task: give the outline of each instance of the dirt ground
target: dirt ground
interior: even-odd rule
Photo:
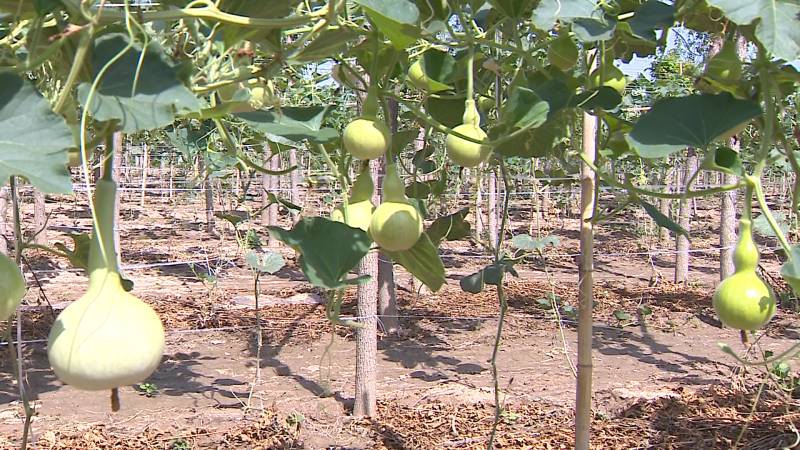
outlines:
[[[290,251],[281,249],[289,264],[276,275],[262,279],[261,317],[266,346],[258,362],[254,345],[253,279],[230,230],[218,223],[222,238],[211,238],[203,231],[200,205],[177,208],[164,199],[151,197],[145,210],[132,201],[123,202],[122,261],[135,285],[133,293],[156,307],[169,333],[163,363],[148,381],[154,390],[148,394],[140,387],[121,388],[122,411],[111,413],[107,392],[82,392],[61,384],[48,367],[44,341],[55,313],[82,293],[86,279],[64,260],[39,252],[28,258],[32,286],[22,324],[27,382],[37,412],[32,425],[34,448],[53,449],[143,448],[148,449],[229,448],[385,449],[485,448],[495,414],[490,360],[497,324],[498,302],[492,289],[476,295],[461,293],[457,280],[486,264],[479,250],[463,242],[446,244],[443,253],[449,280],[439,293],[417,295],[406,273],[398,270],[401,333],[380,335],[378,368],[379,419],[354,419],[349,415],[354,389],[355,346],[351,330],[326,323],[319,293],[305,283]],[[738,333],[721,328],[709,304],[717,273],[717,252],[694,252],[689,286],[671,285],[671,243],[663,244],[622,222],[598,227],[597,245],[594,367],[595,449],[661,448],[682,449],[734,447],[764,449],[791,445],[799,412],[794,398],[771,383],[758,395],[763,370],[744,369],[716,345],[722,341],[744,354]],[[552,291],[564,305],[577,306],[577,220],[568,217],[544,221],[550,226],[540,231],[558,236],[561,244],[547,251],[547,264],[532,259],[518,266],[520,277],[508,280],[509,311],[497,364],[504,408],[497,437],[497,449],[570,449],[575,388],[576,324],[567,314],[559,320],[541,301]],[[4,359],[0,384],[0,448],[16,448],[20,439],[22,410],[8,364]],[[70,201],[49,203],[51,242],[66,240],[64,233],[90,227],[86,209]],[[753,349],[780,353],[798,338],[797,314],[783,308]],[[714,205],[701,205],[693,233],[693,249],[715,248]],[[526,211],[515,211],[512,232],[528,232]],[[767,272],[777,276],[778,257],[766,254],[762,263]],[[628,225],[643,221],[641,215],[623,218]],[[342,315],[355,312],[349,302]]]

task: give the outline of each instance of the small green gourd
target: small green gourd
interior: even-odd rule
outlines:
[[[25,280],[19,266],[5,254],[0,253],[0,321],[8,320],[16,310],[25,294],[26,290]]]
[[[482,162],[486,161],[492,152],[492,148],[490,146],[469,141],[452,134],[448,134],[446,140],[446,151],[451,160],[457,164],[469,168],[476,167]],[[473,99],[467,99],[465,102],[465,111],[463,117],[463,123],[452,129],[454,131],[479,141],[484,141],[487,137],[486,133],[480,128],[480,116]]]
[[[365,165],[353,184],[346,209],[346,211],[341,205],[334,209],[331,215],[331,220],[344,223],[354,228],[358,228],[367,231],[371,222],[372,215],[375,207],[372,201],[372,195],[374,190],[374,186],[368,166]]]
[[[397,172],[396,164],[389,164],[386,169],[386,173],[383,180],[382,187],[383,200],[373,213],[369,228],[369,232],[373,240],[383,249],[387,251],[403,251],[412,248],[422,235],[423,227],[423,222],[418,210],[411,204],[405,194],[405,187]]]

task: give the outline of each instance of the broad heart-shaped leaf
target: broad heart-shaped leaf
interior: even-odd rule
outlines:
[[[129,49],[107,69],[88,107],[93,119],[100,121],[118,120],[122,131],[127,133],[158,128],[171,124],[177,116],[199,111],[200,103],[191,91],[179,80],[177,69],[167,62],[167,58],[162,49],[155,41],[151,41],[144,52],[138,44]],[[129,42],[127,35],[120,33],[112,33],[97,38],[94,45],[92,59],[93,73],[95,77],[102,68],[126,48]],[[91,88],[91,83],[82,83],[78,88],[78,97],[82,106],[86,107]]]
[[[755,36],[767,50],[777,57],[789,61],[797,59],[800,55],[800,3],[796,0],[708,0],[708,4],[721,10],[727,18],[739,25],[747,25],[756,22],[755,29]]]
[[[656,223],[660,227],[666,228],[673,232],[685,236],[688,240],[689,234],[685,229],[665,215],[660,212],[655,206],[640,199],[635,200],[642,205],[646,212]]]
[[[502,283],[504,274],[509,273],[516,277],[519,276],[513,266],[514,262],[503,258],[502,260],[491,263],[476,273],[463,277],[459,283],[462,290],[469,293],[479,293],[483,291],[485,283],[497,286]]]
[[[564,129],[564,122],[559,120],[548,121],[538,128],[531,129],[512,139],[502,143],[494,149],[495,153],[508,157],[522,157],[527,158],[548,156],[551,152],[556,138],[560,133],[559,129]],[[489,137],[495,139],[504,135],[508,131],[503,127],[497,127],[490,130]]]
[[[627,137],[628,143],[642,158],[661,158],[689,146],[706,147],[719,137],[760,115],[761,109],[758,104],[748,100],[737,99],[727,93],[715,94],[697,94],[680,97],[670,97],[657,101],[649,111],[640,117]]]
[[[596,0],[542,0],[534,10],[532,16],[532,20],[535,26],[541,30],[548,31],[554,27],[559,20],[566,23],[572,23],[575,19],[586,18],[601,19],[604,13]]]
[[[341,289],[358,281],[345,279],[345,277],[369,251],[371,241],[365,231],[320,217],[306,217],[301,220],[290,230],[286,230],[273,226],[268,227],[269,234],[292,248],[300,254],[300,264],[303,272],[310,283],[315,286],[326,289]]]
[[[656,41],[657,38],[656,31],[671,26],[675,20],[675,8],[674,4],[668,4],[658,0],[648,0],[639,7],[628,23],[633,34],[640,38],[651,41]]]
[[[586,110],[591,110],[600,109],[610,111],[618,107],[622,101],[622,96],[613,88],[607,86],[603,86],[599,88],[589,91],[583,92],[572,98],[570,104]]]
[[[790,258],[781,268],[781,275],[792,288],[796,296],[800,297],[800,246],[794,246],[790,252]]]
[[[291,60],[300,63],[310,62],[329,58],[346,49],[349,42],[357,39],[360,35],[348,28],[339,28],[335,29],[326,29],[308,45],[302,49],[300,53]]]
[[[415,245],[409,250],[398,252],[386,252],[393,260],[402,266],[434,292],[438,291],[445,282],[445,269],[438,252],[438,250],[426,233],[423,233]]]
[[[234,114],[240,119],[256,130],[267,135],[268,139],[283,143],[288,140],[287,146],[294,142],[308,140],[313,142],[324,143],[337,139],[339,135],[336,130],[322,127],[322,123],[330,110],[329,106],[310,106],[306,107],[285,107],[278,110],[269,110],[249,112]],[[283,138],[285,139],[273,139],[273,137]]]
[[[534,91],[523,87],[513,87],[507,102],[504,105],[501,112],[501,121],[511,128],[520,128],[531,127],[535,128],[541,125],[547,120],[549,109],[548,103],[540,99]]]
[[[489,3],[495,8],[501,11],[506,16],[517,19],[528,13],[530,7],[533,2],[530,0],[490,0]]]
[[[91,237],[89,233],[71,233],[67,235],[73,240],[73,248],[72,250],[66,247],[66,245],[60,242],[55,242],[54,247],[66,255],[71,265],[75,268],[86,270],[88,269],[89,252],[91,244]]]
[[[181,128],[166,129],[165,133],[171,144],[180,152],[184,159],[188,161],[193,159],[195,155],[207,149],[207,141],[210,130],[206,129],[199,129],[180,127]]]
[[[285,266],[285,260],[279,253],[272,251],[261,252],[251,251],[246,256],[246,262],[250,268],[256,271],[270,274],[274,274],[280,270]]]
[[[755,232],[764,237],[776,237],[776,234],[763,214],[762,214],[752,220],[752,227]],[[785,236],[789,231],[789,226],[786,220],[784,213],[780,212],[773,213],[773,217],[777,223],[778,227]]]
[[[440,91],[453,88],[447,84],[454,74],[454,70],[457,65],[456,59],[449,53],[436,49],[429,49],[422,54],[421,61],[421,65],[424,73],[429,79],[429,85],[432,91]]]
[[[455,213],[445,216],[437,218],[428,228],[426,232],[434,245],[437,247],[442,240],[458,240],[463,239],[469,236],[471,231],[471,225],[465,219],[469,212],[469,208],[463,208]]]
[[[514,236],[511,241],[511,244],[515,247],[522,250],[535,250],[539,251],[544,249],[549,246],[557,247],[560,242],[557,236],[549,235],[539,239],[535,239],[527,234],[520,234]]]
[[[463,123],[463,116],[465,109],[464,98],[441,98],[429,97],[426,101],[426,105],[425,110],[429,115],[439,122],[449,127],[454,127]]]
[[[18,175],[26,178],[41,191],[52,193],[68,193],[72,191],[71,179],[66,166],[68,159],[68,149],[74,146],[72,135],[63,118],[52,111],[47,101],[37,92],[32,84],[14,73],[0,73],[0,151],[0,186],[4,185],[10,175]]]
[[[578,39],[583,42],[589,43],[593,42],[610,40],[614,35],[617,23],[615,20],[604,18],[576,18],[572,24],[572,29]]]
[[[414,43],[419,33],[418,23],[419,19],[419,11],[415,3],[408,0],[355,0],[366,12],[368,16],[375,24],[379,31],[386,35],[395,47],[400,50],[404,49]]]

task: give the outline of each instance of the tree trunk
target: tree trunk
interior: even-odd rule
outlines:
[[[368,253],[359,264],[358,271],[360,276],[367,275],[371,277],[369,282],[359,285],[357,289],[357,311],[362,327],[356,330],[356,377],[355,400],[353,415],[357,417],[365,416],[377,417],[377,389],[376,385],[377,371],[377,312],[379,275],[378,252],[373,250]],[[373,160],[370,164],[373,179],[377,178],[377,161]]]
[[[299,206],[301,204],[300,191],[300,184],[301,182],[299,169],[295,169],[290,174],[290,201],[294,204]],[[293,146],[289,151],[289,167],[298,167],[297,150]]]
[[[271,187],[270,176],[265,173],[261,173],[261,182],[262,186],[261,195],[262,202],[261,207],[262,207],[261,214],[261,224],[265,227],[271,225],[268,207],[269,201],[268,193],[271,193]],[[266,168],[270,168],[271,149],[268,142],[264,147],[264,159]]]
[[[389,334],[397,333],[399,329],[399,322],[396,291],[394,277],[394,268],[393,263],[390,257],[380,252],[378,266],[378,286],[379,294],[378,303],[378,312],[385,332]],[[373,203],[377,205],[381,203],[382,195],[381,187],[387,161],[385,157],[380,160],[384,163],[378,165],[378,176],[373,180],[376,187],[373,197]],[[389,100],[390,118],[390,125],[392,132],[397,132],[397,114],[398,110],[396,101]]]
[[[666,217],[672,217],[672,199],[660,198],[658,202],[659,211]],[[672,182],[674,169],[674,165],[669,165],[669,168],[665,172],[663,179],[665,184],[663,188],[662,192],[669,193],[672,191]],[[659,227],[659,243],[665,244],[669,242],[669,230],[664,227]],[[669,160],[666,162],[669,164]]]
[[[35,244],[42,245],[46,245],[48,241],[46,202],[45,195],[46,194],[32,186],[33,192],[34,214],[34,227],[33,232],[35,235],[33,240]]]
[[[10,200],[9,191],[8,186],[2,186],[0,189],[0,253],[7,255],[8,253],[8,243],[6,239],[6,233],[8,232],[7,219],[7,212]]]
[[[582,162],[580,170],[581,183],[580,208],[580,253],[579,278],[578,348],[577,385],[576,393],[575,446],[576,450],[589,450],[592,419],[592,369],[593,311],[593,213],[595,206],[596,176],[589,166]],[[596,154],[597,117],[583,113],[583,154],[589,162],[594,163]]]
[[[148,151],[148,146],[146,143],[142,145],[143,151],[142,159],[141,186],[140,207],[143,208],[145,207],[145,202],[147,183],[147,174],[149,162]]]
[[[124,137],[122,132],[115,132],[112,136],[112,148],[113,166],[112,175],[113,179],[118,182],[121,178],[123,154],[123,145]],[[118,189],[115,198],[115,220],[114,237],[115,249],[119,259],[121,257],[121,248],[120,229],[122,220],[121,213],[121,204],[122,190]]]
[[[674,281],[676,283],[686,283],[688,280],[690,261],[689,247],[689,241],[687,237],[680,235],[676,235],[676,251]],[[680,186],[682,190],[688,190],[692,187],[688,183],[698,167],[698,158],[695,149],[690,147],[688,151],[682,181]],[[689,200],[684,198],[679,201],[678,223],[682,228],[688,232],[690,231],[691,215],[691,210]]]
[[[273,226],[279,225],[279,205],[276,203],[272,203],[268,208],[268,216],[269,224]],[[268,183],[270,187],[270,191],[277,195],[281,195],[281,186],[280,188],[281,177],[277,175],[268,175],[269,179]],[[274,153],[270,159],[268,166],[271,170],[276,171],[280,169],[281,165],[281,158],[279,153]],[[269,243],[271,245],[277,245],[277,241]]]
[[[203,190],[205,198],[206,220],[206,230],[209,235],[216,236],[215,227],[214,206],[213,187],[210,176],[210,173],[207,173],[205,161],[205,154],[198,155],[198,167],[202,181]]]
[[[475,168],[476,197],[475,202],[475,238],[480,241],[484,235],[483,199],[483,187],[482,164]]]

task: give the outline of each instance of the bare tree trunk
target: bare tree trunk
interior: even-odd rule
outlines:
[[[484,235],[483,199],[483,188],[482,165],[479,165],[475,171],[476,190],[475,211],[475,238],[480,241]]]
[[[169,200],[172,200],[174,195],[174,162],[170,159],[169,166],[169,177],[168,196]]]
[[[213,236],[216,236],[215,228],[214,205],[213,187],[210,176],[210,173],[207,173],[204,154],[198,156],[198,167],[201,177],[203,177],[202,182],[203,190],[205,198],[206,220],[206,229],[207,233]]]
[[[399,328],[399,322],[396,291],[394,277],[394,268],[393,263],[387,255],[380,252],[378,266],[378,288],[379,292],[378,305],[378,313],[386,333],[393,334],[398,332]],[[385,157],[380,160],[384,163],[378,165],[377,176],[373,182],[376,187],[373,197],[373,203],[377,205],[381,202],[382,196],[381,186],[387,161]],[[397,132],[397,114],[398,110],[396,101],[389,100],[390,116],[390,124],[392,132]]]
[[[34,225],[33,233],[35,233],[33,240],[35,244],[46,245],[48,241],[47,224],[47,218],[45,194],[41,191],[32,186],[33,192],[34,214]]]
[[[145,202],[147,183],[147,175],[149,163],[148,146],[145,142],[142,146],[143,147],[142,164],[142,170],[140,206],[141,208],[145,208]]]
[[[659,211],[666,217],[672,217],[672,199],[660,198],[658,202]],[[672,189],[672,182],[674,169],[674,165],[669,165],[669,167],[665,172],[663,179],[665,185],[662,192],[666,193],[670,193]],[[663,244],[669,242],[669,230],[664,227],[659,227],[659,242]]]
[[[499,242],[499,226],[498,221],[499,215],[497,197],[497,176],[494,170],[491,170],[488,175],[488,231],[491,247],[495,249]]]
[[[8,253],[8,243],[6,239],[6,234],[8,231],[7,222],[7,212],[10,200],[9,195],[9,190],[7,186],[2,186],[0,189],[0,253],[7,255]]]
[[[377,417],[377,389],[376,385],[377,371],[377,318],[379,274],[378,252],[373,250],[368,253],[359,264],[358,271],[360,276],[367,275],[371,277],[369,282],[358,286],[357,295],[357,310],[362,328],[356,329],[356,384],[355,393],[354,416],[359,417],[364,416]],[[373,178],[377,178],[378,161],[374,160],[369,163]]]
[[[262,207],[261,214],[261,222],[262,226],[267,226],[271,225],[269,213],[268,209],[269,199],[268,195],[271,191],[270,179],[268,174],[262,172],[261,177],[261,182],[262,186],[261,195],[262,202],[261,207]],[[268,169],[270,166],[271,150],[268,142],[264,147],[264,157],[265,165]]]
[[[290,174],[290,201],[294,204],[299,206],[301,202],[300,193],[300,168],[293,170]],[[298,163],[297,152],[296,148],[292,147],[289,151],[289,163],[290,167],[297,167]]]
[[[112,175],[113,179],[118,182],[121,178],[123,153],[123,145],[124,137],[122,132],[115,132],[112,136],[112,143],[113,171]],[[121,257],[121,248],[120,229],[122,221],[121,212],[121,204],[122,190],[118,188],[115,198],[115,224],[114,235],[115,249],[119,259]]]
[[[273,203],[268,207],[269,219],[269,224],[275,226],[279,224],[279,206],[277,203]],[[277,175],[269,175],[269,183],[271,191],[277,195],[281,195],[280,188],[281,177]],[[281,165],[281,158],[279,153],[274,153],[270,159],[268,166],[269,166],[270,170],[276,171],[280,169]],[[272,244],[276,244],[274,241]]]
[[[676,251],[674,281],[676,283],[686,283],[688,280],[690,261],[689,251],[690,247],[688,238],[679,234],[676,238]],[[691,186],[687,185],[698,167],[698,158],[695,149],[690,147],[687,153],[685,168],[681,185],[681,189],[688,190]],[[679,201],[678,224],[688,232],[690,231],[691,215],[691,210],[689,200],[684,198]]]
[[[581,180],[580,213],[581,220],[580,234],[579,297],[578,330],[578,355],[575,424],[575,449],[580,450],[589,450],[592,419],[592,386],[593,294],[593,256],[594,252],[593,233],[593,213],[595,206],[596,179],[594,173],[588,165],[581,163],[580,174]],[[596,154],[597,117],[583,113],[583,154],[589,162],[594,163]]]

